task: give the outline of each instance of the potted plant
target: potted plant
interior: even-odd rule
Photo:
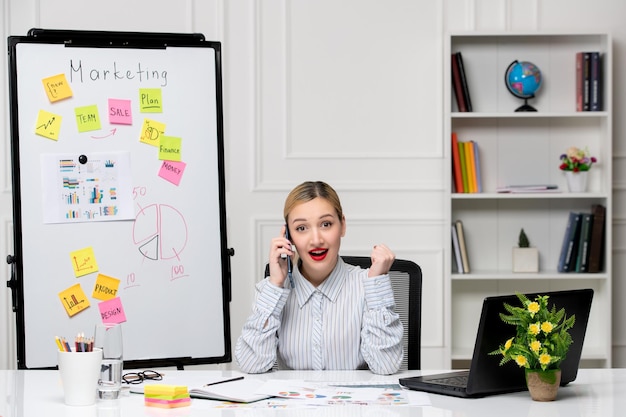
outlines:
[[[538,249],[534,247],[530,247],[530,242],[523,228],[522,227],[518,239],[518,247],[514,247],[512,255],[513,272],[530,272],[535,273],[539,271],[538,258],[539,260]]]
[[[568,188],[570,192],[586,192],[588,172],[593,164],[597,162],[597,158],[590,155],[589,150],[586,148],[583,150],[577,147],[569,147],[566,152],[560,156],[560,161],[559,169],[565,172]]]
[[[488,354],[493,355],[502,355],[501,366],[512,361],[525,370],[526,380],[531,397],[536,401],[551,401],[556,398],[561,376],[560,365],[566,356],[572,341],[569,331],[575,324],[575,315],[567,317],[564,309],[557,310],[556,306],[548,307],[549,296],[538,295],[534,300],[529,299],[525,294],[516,293],[521,304],[521,308],[504,302],[504,307],[507,313],[499,313],[502,321],[516,327],[516,333],[496,350]]]

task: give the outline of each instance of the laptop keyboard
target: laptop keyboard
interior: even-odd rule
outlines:
[[[427,382],[435,384],[445,385],[452,386],[463,387],[467,386],[468,375],[461,375],[459,376],[445,377],[429,379]]]

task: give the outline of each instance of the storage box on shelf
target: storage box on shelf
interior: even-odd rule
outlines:
[[[612,134],[611,85],[612,75],[611,38],[609,34],[503,33],[495,34],[463,33],[450,35],[446,41],[447,79],[452,80],[450,58],[454,52],[462,52],[466,79],[472,102],[472,112],[458,112],[452,82],[446,82],[444,131],[450,166],[449,222],[462,219],[471,273],[463,274],[452,270],[453,255],[452,244],[448,253],[446,306],[448,306],[450,355],[453,367],[464,367],[471,356],[482,300],[485,296],[517,292],[532,292],[585,287],[594,288],[595,294],[583,355],[583,365],[611,367],[611,270]],[[596,203],[606,207],[603,268],[599,273],[558,273],[557,268],[569,212],[590,212]],[[602,82],[603,107],[601,111],[576,111],[576,53],[581,51],[600,51],[602,58]],[[479,193],[455,193],[453,183],[451,137],[453,131],[459,141],[475,141],[479,146],[483,191]],[[504,81],[505,70],[513,60],[530,61],[541,69],[543,83],[535,98],[528,101],[538,112],[514,112],[523,102],[508,91]],[[588,148],[599,161],[591,168],[587,193],[569,193],[564,175],[559,169],[559,157],[571,146]],[[539,250],[539,271],[535,273],[512,273],[512,249],[522,227]],[[524,184],[557,184],[560,192],[497,193],[497,188]]]

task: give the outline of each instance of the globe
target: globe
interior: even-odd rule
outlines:
[[[535,111],[537,110],[528,104],[527,99],[534,98],[536,93],[542,85],[542,75],[540,69],[532,63],[527,61],[522,61],[514,60],[508,67],[505,74],[505,84],[510,93],[516,97],[524,100],[524,104],[514,111]]]

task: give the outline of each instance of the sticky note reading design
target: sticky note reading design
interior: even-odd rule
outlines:
[[[73,94],[70,86],[66,78],[64,73],[42,79],[43,86],[50,102],[54,102],[71,97]]]
[[[109,121],[111,124],[115,124],[132,125],[132,120],[131,101],[122,99],[111,99],[111,97],[108,101],[108,107]]]
[[[75,275],[77,278],[88,274],[93,273],[98,271],[98,267],[92,247],[88,247],[70,253],[72,265]]]
[[[44,110],[40,110],[38,114],[35,131],[36,134],[53,140],[58,140],[59,136],[60,127],[61,127],[62,116],[48,112]]]
[[[108,300],[116,297],[120,282],[120,280],[103,274],[98,274],[94,287],[92,294],[92,297],[97,299],[104,300]]]
[[[77,126],[80,133],[84,132],[98,130],[102,127],[101,126],[97,105],[91,105],[75,108],[75,113]]]
[[[126,321],[125,313],[120,299],[121,298],[118,297],[105,301],[100,302],[98,305],[100,312],[101,318],[103,323],[122,323]]]
[[[181,161],[181,149],[182,139],[179,137],[168,136],[164,135],[165,136],[161,136],[159,147],[159,160]]]
[[[163,109],[162,102],[162,92],[160,88],[140,88],[139,91],[139,100],[140,112],[145,113],[162,113]]]
[[[186,166],[185,162],[170,161],[164,160],[158,175],[168,181],[178,186],[182,178]]]
[[[144,119],[141,132],[140,141],[141,142],[157,147],[159,146],[161,136],[164,135],[166,125],[157,121],[149,119]]]
[[[71,317],[89,307],[90,305],[89,301],[80,284],[76,284],[68,288],[58,294],[64,308],[69,316]]]

